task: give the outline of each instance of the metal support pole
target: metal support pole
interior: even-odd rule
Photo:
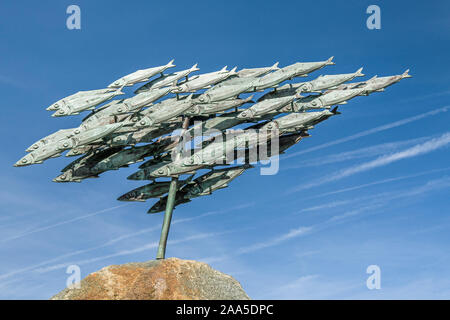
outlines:
[[[165,259],[165,254],[167,242],[168,235],[170,227],[172,216],[175,200],[177,188],[178,177],[173,177],[170,184],[168,196],[166,206],[163,223],[162,228],[160,240],[156,259]]]
[[[164,217],[158,249],[156,259],[165,259],[165,254],[167,243],[168,236],[170,228],[171,220],[176,197],[178,182],[178,177],[173,177],[170,184],[169,189],[165,211]],[[182,128],[185,130],[189,127],[189,119],[187,116],[184,120]],[[181,140],[179,137],[177,143]]]

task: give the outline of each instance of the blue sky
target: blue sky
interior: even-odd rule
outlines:
[[[78,126],[81,117],[52,118],[45,108],[53,102],[77,91],[102,88],[116,79],[137,69],[161,65],[174,58],[178,71],[198,62],[202,72],[216,71],[226,65],[240,68],[268,66],[279,60],[281,67],[299,61],[319,61],[334,55],[336,64],[311,74],[311,79],[322,73],[351,73],[363,65],[366,76],[399,74],[409,67],[413,77],[368,97],[358,97],[341,107],[342,114],[320,124],[310,132],[312,136],[292,148],[281,160],[279,174],[260,177],[258,169],[247,171],[228,188],[175,209],[167,256],[205,261],[215,268],[237,277],[251,298],[282,299],[327,298],[331,299],[450,298],[449,253],[450,128],[449,77],[450,22],[448,1],[318,1],[221,1],[169,2],[79,1],[1,2],[0,7],[0,87],[3,107],[1,133],[3,145],[0,161],[0,299],[46,299],[65,287],[67,265],[80,265],[82,277],[107,265],[149,260],[155,257],[163,214],[149,216],[145,213],[154,202],[125,204],[116,201],[116,197],[142,184],[125,178],[137,169],[135,165],[79,184],[57,184],[50,181],[71,160],[64,157],[50,160],[41,165],[19,168],[12,167],[31,143],[61,128]],[[372,3],[381,7],[381,30],[367,30],[365,10]],[[67,30],[66,9],[72,3],[81,7],[81,30]],[[374,264],[381,268],[381,290],[368,290],[366,268]]]

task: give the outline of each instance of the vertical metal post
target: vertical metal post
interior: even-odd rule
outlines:
[[[170,227],[175,200],[177,188],[178,177],[173,177],[170,184],[168,196],[166,206],[163,223],[162,228],[160,240],[158,249],[156,259],[165,259],[165,254],[167,242],[168,235]]]
[[[172,177],[171,183],[170,183],[167,201],[165,211],[164,217],[158,249],[156,259],[165,259],[165,254],[167,243],[168,236],[170,228],[171,220],[176,197],[178,182],[178,177]],[[184,120],[182,128],[183,128],[183,131],[187,129],[189,125],[189,119],[187,116]],[[181,141],[179,137],[177,142]]]

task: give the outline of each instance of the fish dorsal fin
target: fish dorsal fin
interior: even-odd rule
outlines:
[[[405,70],[405,71],[402,75],[403,79],[404,78],[413,77],[410,75],[409,74],[410,69],[409,69]]]
[[[194,64],[190,69],[192,73],[192,71],[196,71],[200,70],[198,67],[198,63]]]
[[[175,59],[173,59],[170,61],[169,62],[166,66],[167,67],[173,67],[177,66],[173,64],[173,63]]]

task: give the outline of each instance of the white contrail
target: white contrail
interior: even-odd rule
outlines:
[[[414,188],[409,188],[405,191],[387,192],[381,194],[377,194],[367,197],[362,198],[362,205],[356,209],[336,216],[331,217],[327,222],[333,222],[356,215],[362,212],[385,206],[391,203],[395,200],[403,198],[407,198],[416,197],[437,189],[442,189],[450,187],[450,177],[445,177],[429,181],[424,184]]]
[[[229,207],[225,209],[207,212],[196,216],[184,218],[177,219],[172,222],[172,224],[187,222],[205,217],[210,216],[223,214],[229,212],[246,208],[253,206],[257,203],[254,202],[251,202],[243,204],[232,207]]]
[[[120,236],[106,242],[102,244],[85,249],[83,249],[72,252],[67,253],[45,261],[24,268],[18,269],[8,273],[0,275],[0,280],[3,279],[9,278],[16,275],[35,270],[41,267],[61,260],[67,258],[77,255],[82,254],[112,245],[123,240],[160,229],[160,226],[154,226],[156,227],[147,228],[131,233]],[[246,208],[255,205],[254,201],[249,203],[247,203],[230,207],[226,209],[215,211],[210,211],[193,217],[177,219],[172,222],[172,224],[184,223],[187,222],[204,217],[209,216],[226,213],[228,212]],[[67,263],[61,263],[60,265],[68,266]],[[86,216],[88,216],[100,213],[99,212],[92,214]],[[103,212],[107,209],[100,211]],[[154,244],[149,245],[153,246]]]
[[[291,239],[297,237],[304,235],[312,230],[312,228],[310,227],[298,227],[300,228],[293,229],[291,230],[287,233],[267,241],[262,242],[254,244],[249,246],[243,247],[238,250],[237,249],[237,254],[242,254],[251,252],[265,248],[274,246]]]
[[[383,131],[416,121],[424,118],[430,116],[436,115],[450,110],[450,106],[447,106],[437,109],[424,113],[415,116],[390,123],[367,130],[358,133],[350,136],[339,139],[320,145],[313,147],[284,156],[284,159],[307,153],[325,148],[360,138],[369,135]]]
[[[14,270],[14,271],[4,274],[0,274],[0,280],[2,279],[9,278],[16,275],[31,271],[34,271],[39,268],[46,265],[59,261],[63,259],[82,254],[102,248],[112,245],[125,239],[145,233],[148,233],[161,228],[158,225],[157,227],[142,229],[138,231],[133,233],[127,234],[117,237],[102,244],[85,249],[83,249],[67,253],[45,261],[40,262],[40,263],[23,268]]]
[[[374,168],[386,165],[406,158],[410,158],[430,152],[445,146],[450,143],[450,133],[444,133],[441,137],[435,138],[402,151],[393,154],[380,157],[372,161],[347,169],[336,175],[334,179],[341,179],[341,178]]]
[[[298,237],[322,231],[332,226],[346,222],[348,219],[365,212],[369,212],[387,205],[393,200],[420,195],[437,189],[441,189],[450,187],[450,177],[445,177],[430,181],[418,187],[401,192],[386,192],[382,194],[378,194],[360,198],[361,202],[361,206],[355,206],[356,208],[345,212],[345,213],[333,216],[322,222],[306,227],[299,227],[277,237],[248,246],[237,249],[230,253],[218,256],[214,256],[201,259],[199,260],[209,263],[225,260],[238,255],[255,251],[269,247],[278,245],[285,241]]]
[[[295,214],[298,214],[304,212],[318,211],[319,210],[326,209],[330,209],[345,205],[351,203],[361,200],[358,198],[355,199],[346,200],[336,201],[310,207],[302,209]]]
[[[355,186],[341,189],[324,193],[322,193],[308,197],[302,198],[305,200],[310,199],[319,198],[335,194],[342,193],[346,192],[360,189],[376,185],[403,180],[417,177],[434,173],[446,171],[450,169],[450,167],[446,167],[448,168],[437,169],[424,171],[416,174],[407,175],[391,178],[381,180]]]
[[[57,261],[62,258],[77,254],[83,253],[87,250],[81,250],[62,256],[57,257],[26,268],[19,269],[0,275],[0,280],[11,278],[13,276],[26,272],[32,271],[45,272],[50,271],[61,268],[64,268],[71,264],[84,264],[112,257],[135,253],[143,251],[152,248],[156,248],[158,245],[157,241],[149,244],[136,248],[128,250],[123,250],[113,254],[103,256],[71,263],[62,263],[55,265],[49,266],[45,268],[39,268],[41,267]],[[209,233],[207,234],[205,233],[192,236],[182,239],[169,241],[170,244],[175,244],[197,239],[205,238],[209,236],[220,234],[220,233],[213,234]]]
[[[298,191],[321,185],[330,182],[334,181],[365,171],[390,164],[400,160],[417,156],[434,151],[447,145],[450,143],[450,133],[448,132],[439,137],[431,139],[423,143],[416,145],[405,150],[388,155],[382,156],[374,160],[364,163],[342,170],[336,174],[327,176],[312,183],[301,185],[293,189],[289,193]]]
[[[256,243],[248,246],[242,247],[232,253],[219,256],[215,256],[198,259],[207,263],[210,263],[227,259],[232,256],[239,255],[251,252],[278,245],[281,243],[300,236],[307,234],[314,229],[311,227],[304,227],[302,226],[295,229],[290,230],[290,231],[279,236],[265,241]]]
[[[373,195],[358,197],[351,197],[350,199],[334,201],[302,209],[297,214],[304,212],[316,211],[324,209],[331,209],[357,202],[361,202],[362,204],[366,204],[370,201],[388,201],[406,196],[410,196],[429,191],[430,188],[434,188],[437,186],[445,186],[450,179],[446,178],[433,180],[418,188],[417,188],[403,192],[397,192],[393,193],[389,192],[381,193],[377,193]],[[417,174],[402,177],[383,180],[372,183],[344,189],[332,192],[321,194],[314,197],[305,198],[302,200],[324,196],[365,187],[371,185],[379,184],[399,180],[418,176],[433,172],[441,172],[450,168],[445,169],[431,170]]]
[[[132,254],[137,253],[148,250],[153,248],[157,248],[160,242],[154,242],[149,244],[132,249],[123,250],[112,254],[100,256],[98,257],[72,262],[61,263],[59,264],[37,269],[36,271],[42,273],[51,271],[62,268],[65,268],[69,265],[82,265],[107,259],[119,256]],[[207,233],[198,234],[181,239],[168,241],[168,244],[173,246],[173,245],[190,241],[195,240],[203,239],[224,234],[229,233],[235,231],[227,231],[223,232]]]
[[[402,103],[406,103],[408,102],[420,100],[433,98],[442,96],[450,94],[450,90],[445,90],[443,91],[435,92],[423,95],[416,97],[414,97],[402,99]]]
[[[132,254],[148,250],[152,248],[158,248],[158,242],[154,242],[146,245],[142,246],[132,249],[123,250],[113,254],[105,255],[89,259],[82,260],[73,262],[68,262],[37,269],[36,271],[41,273],[50,271],[61,268],[65,268],[69,265],[81,265],[119,256]],[[169,241],[168,243],[172,245],[178,243],[186,242],[187,241],[209,237],[217,234],[213,233],[207,234],[200,234],[193,236],[188,237],[184,239],[176,240]]]
[[[105,209],[92,213],[81,216],[54,224],[43,227],[27,232],[14,236],[4,239],[0,240],[0,242],[5,242],[16,239],[33,234],[39,232],[40,232],[53,228],[70,223],[84,219],[90,217],[107,212],[108,212],[125,206],[129,204],[123,204],[125,205],[121,205]]]
[[[339,153],[301,161],[297,162],[293,165],[284,167],[281,169],[294,169],[306,167],[317,166],[336,163],[346,161],[357,159],[366,158],[374,156],[378,156],[389,152],[393,152],[401,148],[407,147],[427,140],[431,137],[420,137],[422,138],[417,138],[399,141],[385,143]]]

